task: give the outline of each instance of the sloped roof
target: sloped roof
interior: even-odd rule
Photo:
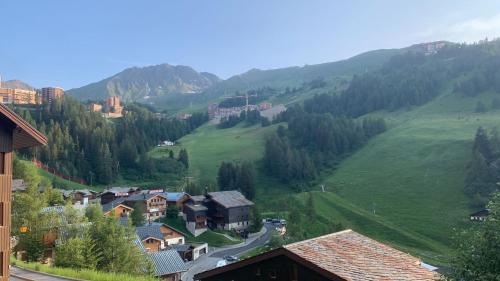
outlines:
[[[184,192],[161,192],[163,193],[158,193],[168,200],[169,201],[177,201],[182,198],[185,194]]]
[[[104,213],[106,213],[110,211],[120,205],[124,206],[125,207],[131,209],[129,210],[133,210],[133,208],[129,206],[123,204],[125,200],[123,199],[125,198],[118,198],[106,204],[102,205],[102,209]]]
[[[123,197],[124,201],[131,202],[141,201],[148,200],[154,197],[159,196],[163,198],[165,198],[162,194],[158,193],[156,194],[134,194],[127,197]]]
[[[192,204],[186,204],[185,206],[193,211],[206,211],[209,209],[203,205],[199,204],[194,205]]]
[[[199,203],[197,202],[202,202],[207,198],[203,195],[197,195],[195,196],[190,196],[190,199],[194,202]]]
[[[333,273],[344,279],[360,281],[369,280],[387,280],[412,281],[435,280],[439,276],[434,272],[423,267],[419,259],[362,235],[351,230],[343,231],[307,240],[291,244],[284,246],[285,249],[325,270]]]
[[[47,138],[27,122],[6,106],[0,103],[0,117],[4,117],[10,121],[15,128],[13,135],[13,147],[17,149],[42,145],[47,145]]]
[[[94,190],[84,189],[80,189],[78,190],[74,190],[73,193],[81,193],[87,196],[90,196],[97,193],[98,192],[92,191]]]
[[[155,252],[149,253],[149,256],[151,259],[155,268],[155,276],[162,276],[174,273],[178,273],[183,272],[188,270],[186,265],[176,250],[170,249],[171,250],[166,250]]]
[[[343,231],[287,245],[277,249],[222,267],[203,272],[195,275],[195,279],[202,279],[211,277],[279,256],[284,256],[315,271],[331,280],[362,281],[431,281],[439,279],[439,274],[423,266],[419,259],[350,230]]]
[[[113,187],[103,191],[103,195],[105,193],[114,193],[112,194],[121,193],[128,193],[132,191],[135,191],[139,189],[138,187]]]
[[[239,191],[233,190],[231,191],[226,191],[212,192],[208,193],[208,197],[209,197],[214,201],[223,206],[226,208],[249,206],[254,205],[254,203],[244,197]]]
[[[13,179],[12,182],[12,191],[25,191],[27,188],[26,184],[23,179]]]
[[[144,226],[136,227],[136,232],[138,236],[139,236],[141,240],[144,240],[150,237],[156,238],[162,240],[164,239],[164,235],[161,231],[161,227],[165,227],[180,234],[184,236],[187,236],[184,233],[166,224],[162,223],[153,222],[145,225]]]
[[[164,240],[164,236],[162,232],[161,231],[161,225],[153,224],[155,225],[148,225],[137,227],[136,228],[136,232],[139,237],[142,241],[150,237],[155,238],[160,240]]]

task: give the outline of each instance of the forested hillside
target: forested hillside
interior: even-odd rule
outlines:
[[[187,134],[208,120],[208,116],[204,113],[199,113],[186,120],[170,119],[163,117],[159,117],[153,112],[139,105],[132,104],[125,107],[123,118],[112,120],[106,119],[97,113],[89,112],[84,105],[70,98],[66,98],[34,108],[16,107],[17,112],[49,138],[48,145],[34,150],[21,151],[21,154],[28,158],[34,157],[62,174],[86,180],[88,183],[109,184],[124,176],[130,179],[146,179],[155,177],[157,172],[162,173],[178,173],[183,170],[185,165],[174,159],[170,158],[155,160],[148,157],[147,152],[161,141],[166,140],[174,141]]]

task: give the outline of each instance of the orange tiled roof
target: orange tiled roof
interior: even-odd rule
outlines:
[[[413,281],[436,280],[440,277],[438,274],[422,267],[420,260],[414,257],[364,236],[351,230],[343,231],[295,243],[284,246],[284,248],[296,255],[338,276],[347,280],[358,281],[396,281]]]

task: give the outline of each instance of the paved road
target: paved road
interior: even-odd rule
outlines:
[[[265,245],[268,240],[269,240],[271,235],[271,230],[275,227],[269,224],[266,224],[265,226],[267,230],[264,235],[260,236],[258,239],[254,240],[251,242],[240,247],[232,248],[224,250],[218,251],[210,255],[211,257],[222,258],[227,255],[230,255],[239,256],[252,249]]]
[[[42,273],[34,272],[26,270],[16,267],[12,266],[10,270],[12,275],[13,274],[27,279],[24,279],[18,278],[14,276],[10,276],[9,280],[18,281],[32,280],[37,281],[69,281],[73,279],[71,279],[61,278],[48,275]]]
[[[239,245],[233,246],[226,248],[213,250],[212,252],[202,256],[195,261],[188,265],[190,269],[182,275],[182,281],[192,281],[195,274],[215,268],[218,261],[222,259],[226,255],[232,255],[239,256],[252,249],[257,247],[262,246],[268,241],[274,228],[272,225],[265,224],[266,232],[259,237],[255,239],[249,238],[244,245]]]

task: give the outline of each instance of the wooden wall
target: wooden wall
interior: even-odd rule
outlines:
[[[0,166],[0,247],[0,256],[1,260],[0,267],[0,280],[8,280],[9,274],[10,241],[11,196],[12,188],[12,152],[13,130],[10,124],[5,120],[0,120],[0,155],[2,164]]]

